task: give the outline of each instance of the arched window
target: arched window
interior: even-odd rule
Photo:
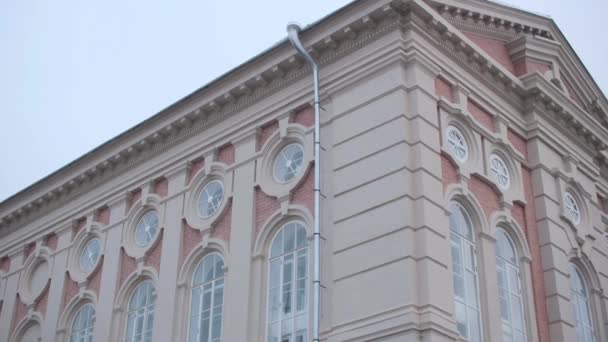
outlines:
[[[584,280],[579,270],[572,262],[569,266],[570,270],[571,304],[572,303],[576,327],[577,341],[580,342],[594,342],[594,332],[592,320],[591,311],[588,294],[588,290]]]
[[[523,305],[520,274],[517,256],[514,246],[510,238],[504,230],[498,228],[496,239],[497,269],[499,296],[502,327],[503,342],[522,342],[526,341],[525,327],[524,326]]]
[[[155,287],[150,280],[146,280],[139,285],[132,294],[128,307],[126,332],[125,337],[125,342],[150,342],[152,339],[152,333],[154,318],[154,308],[156,297]]]
[[[89,303],[84,305],[80,308],[73,321],[71,331],[70,338],[69,342],[87,342],[92,341],[93,335],[93,329],[95,321],[95,310],[92,304]]]
[[[308,329],[308,316],[307,312],[308,304],[307,284],[308,280],[308,244],[305,226],[300,221],[286,223],[275,237],[271,246],[269,265],[267,329],[268,342],[303,342],[308,341],[307,333]]]
[[[469,216],[463,207],[457,203],[451,203],[449,208],[450,210],[449,221],[451,234],[450,235],[452,264],[454,288],[455,316],[459,333],[471,342],[478,342],[482,340],[481,333],[482,329],[481,324],[479,298],[477,264],[472,222]]]
[[[190,313],[189,342],[217,342],[221,341],[222,329],[223,297],[224,289],[224,263],[222,257],[215,252],[204,257],[197,267],[193,277]]]

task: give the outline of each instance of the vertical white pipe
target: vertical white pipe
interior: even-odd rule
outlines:
[[[318,67],[316,63],[300,42],[298,34],[301,29],[299,25],[291,22],[287,27],[288,37],[291,44],[307,61],[311,67],[313,79],[314,101],[315,122],[314,123],[314,213],[313,242],[314,246],[313,277],[313,317],[312,342],[319,342],[319,322],[320,300],[320,194],[321,196],[320,181],[320,114],[319,91],[319,82]]]

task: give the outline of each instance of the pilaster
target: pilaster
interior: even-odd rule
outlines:
[[[61,314],[65,276],[65,270],[67,267],[69,252],[68,246],[70,245],[72,232],[70,224],[57,232],[58,241],[57,246],[57,251],[53,257],[53,265],[51,273],[51,282],[48,297],[47,312],[43,313],[45,318],[42,327],[42,341],[47,342],[55,342],[56,332],[58,328],[58,319]]]
[[[0,341],[8,341],[9,337],[12,332],[12,324],[14,317],[16,301],[16,296],[18,292],[20,273],[11,271],[15,269],[21,268],[24,260],[23,249],[20,249],[9,255],[11,259],[11,270],[6,277],[7,277],[5,284],[4,295],[4,299],[2,313],[0,316]]]

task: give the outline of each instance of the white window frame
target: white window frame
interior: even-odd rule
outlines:
[[[524,299],[518,255],[518,254],[512,239],[504,229],[498,228],[496,236],[497,246],[496,250],[497,266],[497,272],[499,308],[501,313],[502,330],[502,342],[513,341],[527,341],[525,309],[523,301]],[[514,260],[509,260],[505,257],[500,255],[498,245],[501,241],[500,235],[504,236],[505,242],[513,255]],[[513,312],[514,309],[518,309],[520,314],[521,322],[519,322],[522,330],[516,329]],[[508,305],[508,308],[503,308],[503,303],[501,300],[501,287],[504,287],[507,297],[505,300]],[[503,309],[508,310],[509,318],[505,319],[502,314]],[[502,286],[500,282],[501,268],[503,272],[503,278],[506,283]],[[511,339],[505,339],[504,332],[509,332]],[[515,279],[511,279],[510,275],[510,271],[515,273]],[[521,334],[521,339],[515,339],[515,333]]]
[[[223,335],[223,320],[225,285],[224,261],[222,256],[218,253],[214,252],[204,256],[198,264],[192,276],[190,292],[191,298],[188,318],[188,342],[206,341],[211,342],[220,342]],[[209,318],[207,339],[201,339],[200,330],[196,336],[191,335],[192,331],[192,324],[195,323],[194,319],[197,315],[196,323],[200,328],[203,318],[203,311],[204,292],[210,292]],[[213,262],[214,274],[211,280],[205,282],[204,279],[195,285],[195,277],[198,273],[199,268],[203,268],[205,261],[209,258],[219,258],[221,262],[222,273],[221,276],[215,276],[218,266],[216,261]],[[213,326],[216,321],[217,311],[220,310],[219,314],[220,334],[214,339],[212,339]],[[193,310],[194,290],[200,289],[201,293],[197,304],[199,309],[197,313],[193,315]],[[216,299],[217,292],[221,290],[221,304],[217,306]],[[209,291],[205,291],[205,287],[209,287]]]
[[[298,221],[290,221],[282,226],[280,230],[276,233],[269,247],[267,287],[266,329],[266,342],[280,342],[284,341],[283,336],[284,321],[291,326],[289,338],[288,342],[300,342],[300,340],[296,340],[296,326],[298,317],[304,321],[305,330],[301,342],[307,342],[310,335],[309,322],[308,318],[310,290],[309,285],[309,246],[308,239],[306,235],[306,226],[304,222]],[[282,252],[276,256],[272,255],[272,248],[279,235],[282,239],[283,233],[289,224],[294,224],[299,225],[304,232],[305,245],[287,252]],[[292,263],[292,280],[287,284],[292,294],[290,298],[292,305],[292,311],[290,316],[285,317],[283,311],[283,302],[285,285],[284,280],[285,259],[291,257]],[[279,306],[277,319],[272,320],[270,307],[272,299],[271,293],[273,289],[278,289]],[[297,285],[298,281],[303,281],[304,289],[303,309],[296,313],[297,307]],[[280,285],[277,287],[272,287],[272,268],[273,262],[279,262],[279,273],[278,278]],[[298,278],[298,258],[303,256],[306,266],[303,271],[306,276]],[[277,341],[271,340],[271,325],[278,324],[279,340]],[[298,232],[298,228],[294,232],[294,246],[297,246]],[[282,241],[282,251],[284,246]]]
[[[86,242],[80,254],[79,259],[79,264],[81,271],[85,273],[89,273],[94,270],[100,258],[102,253],[101,249],[102,247],[101,241],[98,237],[93,237]],[[84,255],[95,240],[97,244],[97,254],[94,260],[90,260],[91,254]],[[91,263],[88,268],[83,263],[85,257],[87,257]]]
[[[577,340],[577,342],[596,342],[595,331],[593,321],[594,321],[593,312],[589,295],[589,287],[581,271],[574,263],[569,263],[570,277],[570,291],[571,297],[570,299],[572,306],[575,321],[575,325]],[[584,293],[576,290],[573,285],[578,280],[582,286]],[[589,322],[585,322],[580,319],[583,312],[585,312]],[[588,332],[591,335],[587,335]]]
[[[502,190],[506,190],[510,187],[511,183],[511,174],[508,165],[502,157],[495,153],[490,155],[489,162],[489,172],[492,177],[496,182],[496,183]],[[500,180],[500,176],[507,178],[503,185]],[[493,164],[498,162],[498,167]]]
[[[466,162],[469,157],[469,149],[468,144],[464,135],[458,128],[450,124],[446,129],[446,145],[452,156],[458,161],[462,163]],[[455,150],[458,148],[463,149],[464,153],[463,157],[459,157]],[[458,136],[459,141],[455,143],[451,137],[452,133]]]
[[[226,196],[224,184],[221,180],[217,179],[212,179],[203,186],[198,196],[197,201],[197,212],[200,217],[204,219],[207,219],[219,213]],[[215,206],[214,211],[209,214],[201,212],[200,202],[203,195],[208,189],[211,184],[219,184],[222,191],[222,197],[220,201]]]
[[[304,146],[300,143],[296,142],[292,143],[286,145],[282,147],[276,155],[272,164],[272,171],[273,177],[278,183],[283,184],[288,183],[297,178],[297,177],[302,171],[304,167],[305,159],[305,151]],[[292,177],[288,179],[280,179],[277,175],[277,163],[280,157],[284,155],[285,151],[292,146],[297,146],[300,150],[302,157],[300,162],[299,167],[293,170],[294,172]]]
[[[154,284],[151,280],[145,280],[136,287],[129,298],[127,305],[127,309],[125,329],[125,342],[130,342],[141,341],[150,342],[152,338],[155,305],[156,299],[156,290]],[[148,293],[146,296],[146,305],[139,307],[132,307],[131,303],[133,300],[135,295],[139,295],[140,291],[144,291],[144,287],[151,287],[151,291],[149,294],[152,298],[148,298]],[[136,323],[138,319],[142,319],[141,331],[136,331]],[[130,334],[129,333],[130,322],[133,322],[133,328]],[[136,340],[136,335],[140,336]],[[149,323],[151,319],[153,323]]]
[[[69,340],[71,342],[85,342],[92,341],[93,335],[93,331],[95,323],[96,315],[95,307],[90,303],[86,303],[80,307],[72,321]],[[87,325],[83,328],[79,330],[74,329],[76,323],[78,319],[82,319],[80,314],[85,314],[83,310],[89,310],[89,316],[87,320]]]
[[[160,230],[160,217],[159,213],[155,210],[147,210],[139,219],[135,227],[134,232],[134,241],[136,246],[140,248],[145,248],[149,246],[155,239]],[[146,224],[148,228],[150,226],[144,220],[153,213],[156,217],[156,226],[153,234],[149,236],[149,230],[145,230],[149,237],[149,240],[144,243],[138,240],[138,232],[139,228],[142,224]]]
[[[564,201],[563,205],[564,215],[575,225],[580,224],[582,219],[582,213],[581,206],[574,195],[567,191],[563,194],[563,201]]]
[[[471,342],[482,342],[484,332],[481,311],[480,287],[477,254],[477,249],[475,243],[475,232],[471,218],[466,209],[460,204],[456,202],[452,202],[449,207],[450,211],[450,216],[455,214],[458,210],[460,213],[458,223],[462,229],[466,228],[470,237],[465,236],[454,230],[450,222],[450,251],[452,258],[452,272],[453,280],[458,275],[454,267],[459,267],[463,278],[462,284],[465,298],[461,298],[457,295],[456,282],[454,282],[454,300],[455,316],[459,333]],[[466,323],[464,327],[467,333],[463,335],[458,326],[458,306],[464,306]],[[471,323],[476,323],[478,331],[478,338],[476,341],[471,335]],[[466,247],[469,251],[472,264],[470,268],[463,264],[466,256]],[[458,257],[462,265],[455,263],[454,247],[458,248]],[[468,286],[466,276],[467,272],[473,276],[474,282]],[[476,306],[471,305],[471,301],[475,301]],[[476,286],[471,290],[470,285]],[[462,224],[466,225],[463,228]]]

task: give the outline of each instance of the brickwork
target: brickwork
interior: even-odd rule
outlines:
[[[10,270],[11,262],[11,261],[10,257],[6,256],[5,256],[1,258],[0,259],[0,271],[7,272]]]
[[[192,162],[190,166],[187,178],[187,183],[189,184],[190,182],[194,177],[204,166],[205,160],[203,159],[199,159],[197,160]]]
[[[290,118],[290,122],[293,123],[297,123],[302,125],[306,127],[310,127],[314,126],[314,108],[312,107],[305,107],[307,108],[301,110],[296,113]]]
[[[14,330],[16,326],[27,314],[27,306],[23,303],[19,294],[16,295],[15,308],[15,313],[13,318],[11,331],[15,331]]]
[[[526,160],[528,159],[527,144],[524,138],[523,138],[512,130],[508,128],[507,133],[507,138],[514,148],[522,154]]]
[[[103,207],[97,211],[96,220],[98,222],[106,225],[109,224],[110,220],[110,209],[107,207]]]
[[[53,251],[56,250],[58,241],[58,238],[56,234],[55,233],[51,233],[47,235],[45,239],[45,245],[50,249]]]
[[[104,262],[104,256],[102,256],[100,262],[99,260],[99,264],[94,271],[89,277],[87,284],[87,289],[94,291],[99,298],[99,293]]]
[[[262,127],[259,131],[257,137],[256,146],[257,146],[256,150],[260,150],[264,145],[268,139],[279,128],[278,121],[275,120],[263,126]]]
[[[467,105],[467,109],[476,120],[479,123],[484,127],[488,129],[494,133],[495,128],[494,117],[490,113],[485,110],[479,105],[470,99],[468,99]]]
[[[139,188],[132,191],[131,192],[128,198],[128,202],[127,205],[128,209],[132,208],[135,203],[141,199],[142,193],[141,188],[140,190]]]
[[[164,177],[155,181],[154,186],[153,192],[162,198],[166,197],[168,193],[168,180]]]
[[[455,102],[452,90],[452,86],[446,81],[443,78],[437,77],[435,79],[435,92],[437,96],[442,96],[446,98],[451,102]]]
[[[496,39],[488,37],[465,31],[464,34],[466,36],[500,64],[504,67],[509,71],[515,75],[515,70],[507,48],[505,43],[507,42]]]
[[[307,170],[307,173],[304,177],[304,179],[300,185],[294,190],[292,198],[292,203],[304,206],[308,209],[311,215],[314,215],[314,165],[310,165],[312,166]]]
[[[229,245],[230,241],[231,232],[232,216],[232,200],[227,204],[221,218],[217,222],[213,230],[212,237],[222,240]]]
[[[36,300],[34,309],[44,317],[46,315],[46,311],[48,303],[49,290],[50,288],[51,280],[49,279],[44,289],[40,295]]]
[[[451,160],[446,156],[442,154],[441,157],[442,175],[442,179],[444,190],[451,184],[459,182],[458,172]]]
[[[122,286],[128,277],[135,271],[136,267],[136,260],[133,258],[127,255],[123,248],[121,248],[120,268],[118,289]]]
[[[73,281],[68,272],[66,272],[65,275],[64,287],[63,296],[63,300],[62,305],[64,309],[66,306],[74,296],[78,294],[79,290],[79,288],[77,282]]]
[[[470,180],[468,186],[469,191],[472,193],[479,202],[487,218],[489,218],[496,211],[500,209],[500,197],[491,185],[477,175],[473,175]]]
[[[191,227],[185,220],[183,220],[182,249],[182,255],[181,257],[182,263],[186,258],[192,251],[202,240],[202,235],[200,231]]]
[[[281,207],[277,199],[264,193],[259,187],[256,187],[255,192],[255,204],[256,232],[260,232],[264,224],[269,217]]]
[[[235,148],[233,144],[228,144],[219,149],[218,152],[217,157],[218,161],[223,163],[227,165],[230,165],[234,163],[235,159]]]
[[[144,261],[144,265],[150,267],[154,268],[160,274],[160,262],[162,251],[162,245],[164,230],[161,230],[160,235],[154,245],[147,252]]]

